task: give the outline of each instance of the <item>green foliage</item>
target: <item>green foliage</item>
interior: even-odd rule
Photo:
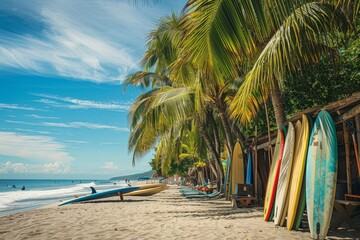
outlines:
[[[176,174],[180,176],[187,176],[188,170],[189,168],[193,166],[193,162],[189,159],[186,158],[180,161],[177,161],[174,159],[170,161],[170,166],[169,170],[165,175],[163,171],[162,172],[161,164],[158,164],[154,156],[149,163],[152,168],[152,170],[155,170],[159,176],[172,176]],[[155,151],[157,150],[155,147]],[[159,163],[161,162],[161,158],[160,161]]]
[[[321,58],[318,64],[309,66],[300,73],[296,75],[286,77],[284,80],[283,96],[284,104],[288,119],[296,113],[315,106],[328,104],[330,102],[338,100],[360,91],[360,39],[354,37],[347,42],[348,48],[339,49],[339,59],[325,58]],[[264,105],[260,110],[256,118],[250,122],[247,126],[240,128],[247,138],[255,135],[255,126],[258,126],[258,135],[267,134],[267,125]],[[270,125],[272,130],[276,129],[276,124],[272,105],[268,102],[267,106],[269,111]],[[340,42],[345,42],[341,38]]]
[[[333,101],[344,98],[352,94],[352,93],[360,91],[360,40],[358,39],[351,43],[349,48],[344,50],[339,50],[340,53],[339,60],[334,60],[330,58],[322,58],[317,65],[310,66],[301,74],[295,75],[291,77],[287,77],[284,82],[284,89],[283,93],[285,108],[288,116],[290,116],[297,112],[313,106],[326,104]]]

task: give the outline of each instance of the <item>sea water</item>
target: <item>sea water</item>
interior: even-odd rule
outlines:
[[[89,194],[91,191],[90,186],[94,187],[98,191],[99,191],[126,186],[125,181],[115,182],[110,182],[107,180],[47,180],[43,179],[39,180],[19,179],[0,179],[0,215],[4,215],[34,208],[54,202],[71,198],[75,195]],[[21,190],[24,185],[25,190]]]

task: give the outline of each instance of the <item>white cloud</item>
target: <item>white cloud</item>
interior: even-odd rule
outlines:
[[[47,122],[43,122],[45,123],[41,123],[41,125],[50,127],[54,127],[73,128],[79,128],[98,129],[109,129],[119,131],[124,131],[128,132],[130,130],[127,128],[121,128],[116,126],[101,124],[85,122],[77,122],[63,123]]]
[[[70,143],[85,144],[90,143],[88,141],[76,140],[66,140],[66,142]]]
[[[123,145],[123,143],[117,142],[104,142],[99,145]]]
[[[22,110],[26,110],[30,111],[37,110],[37,109],[29,107],[20,106],[16,104],[8,104],[0,103],[0,110],[1,108],[4,109],[9,109]]]
[[[43,164],[32,164],[16,162],[6,161],[7,162],[0,163],[0,172],[1,174],[22,173],[58,173],[68,173],[70,172],[70,168],[67,163],[59,162],[55,162]]]
[[[70,171],[70,167],[61,162],[52,162],[43,165],[43,169],[45,173],[69,173]]]
[[[108,170],[118,170],[118,166],[113,162],[105,162],[103,166],[101,168]]]
[[[5,122],[17,124],[32,125],[39,125],[35,123],[26,122],[24,121],[10,120],[5,120]]]
[[[52,161],[59,162],[75,160],[64,149],[63,145],[55,141],[53,138],[45,136],[35,136],[23,135],[13,132],[0,132],[0,155],[7,156],[19,157],[25,159],[47,161]]]
[[[120,111],[127,111],[132,103],[129,101],[123,102],[117,103],[119,102],[113,102],[109,103],[92,101],[88,100],[84,100],[67,97],[60,97],[51,95],[43,94],[34,94],[35,96],[39,96],[44,98],[36,101],[37,102],[43,103],[54,107],[59,107],[71,109],[90,109],[88,108],[102,109]]]
[[[69,128],[79,128],[98,129],[108,129],[125,132],[130,132],[129,128],[123,128],[111,125],[102,124],[85,122],[72,122],[68,123],[54,122],[48,122],[34,123],[22,121],[6,120],[5,121],[5,122],[17,124],[31,125],[40,126],[52,127]]]
[[[155,21],[163,11],[160,4],[158,8],[137,7],[118,1],[75,1],[35,1],[24,1],[20,4],[12,3],[6,3],[0,4],[0,8],[29,21],[34,21],[34,25],[42,29],[29,29],[32,34],[16,34],[8,32],[0,40],[0,65],[24,70],[43,75],[55,75],[98,82],[121,82],[129,72],[137,67],[137,63],[144,49],[146,35],[149,30],[153,28]]]
[[[35,114],[26,114],[25,116],[32,118],[39,119],[59,119],[56,117],[42,116]]]
[[[23,132],[28,132],[42,134],[54,134],[47,131],[38,131],[30,129],[16,128],[15,129],[16,131]]]

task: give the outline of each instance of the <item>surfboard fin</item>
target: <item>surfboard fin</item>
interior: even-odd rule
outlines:
[[[320,223],[318,222],[317,221],[316,228],[317,239],[319,239],[320,229]]]
[[[92,190],[91,194],[97,193],[94,187],[90,186],[91,190]]]

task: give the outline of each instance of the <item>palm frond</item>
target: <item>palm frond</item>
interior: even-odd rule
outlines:
[[[247,75],[245,81],[238,91],[231,105],[232,117],[240,118],[241,122],[249,122],[256,114],[263,99],[267,99],[273,87],[276,80],[281,83],[282,79],[288,74],[296,73],[306,66],[313,63],[317,63],[321,55],[325,53],[335,54],[338,52],[327,46],[329,34],[334,27],[334,25],[338,26],[342,24],[343,18],[334,16],[334,9],[332,5],[324,4],[315,2],[303,5],[285,20],[283,24],[270,40],[255,63],[252,69]]]

